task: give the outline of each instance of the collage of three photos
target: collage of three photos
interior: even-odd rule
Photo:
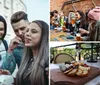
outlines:
[[[0,0],[0,85],[100,85],[100,0]]]

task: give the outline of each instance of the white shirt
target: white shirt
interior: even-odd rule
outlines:
[[[0,39],[0,55],[3,60],[3,57],[6,56],[6,50],[4,45],[2,41]],[[0,67],[2,64],[2,59],[0,62]]]

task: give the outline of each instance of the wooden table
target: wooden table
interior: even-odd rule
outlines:
[[[97,85],[95,84],[100,83],[100,75],[96,77],[90,81],[85,84],[86,85]],[[96,63],[88,63],[87,61],[83,61],[86,63],[90,66],[98,67],[100,70],[100,61],[99,61]],[[50,64],[50,70],[57,69],[59,69],[59,65],[61,64]]]
[[[67,39],[67,35],[68,37],[67,32],[59,31],[54,30],[50,30],[50,41],[75,41],[75,37],[73,35],[74,39]],[[72,36],[72,35],[71,34],[71,36]]]

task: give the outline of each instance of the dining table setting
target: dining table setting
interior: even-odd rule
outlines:
[[[9,71],[7,70],[0,69],[0,85],[15,85],[15,78],[11,75]]]
[[[51,81],[50,85],[99,85],[100,83],[100,60],[96,62],[92,63],[91,62],[87,62],[87,60],[83,60],[85,61],[74,61],[74,63],[67,64],[66,62],[66,64],[64,63],[55,64],[53,63],[50,64],[50,83]]]
[[[70,33],[68,29],[65,31],[61,29],[63,28],[60,27],[58,28],[53,29],[55,30],[50,30],[50,41],[86,41],[88,37],[89,36],[81,36],[81,34],[79,33],[75,34],[77,33],[73,34],[71,32]]]

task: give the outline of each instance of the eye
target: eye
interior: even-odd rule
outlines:
[[[25,28],[26,27],[21,27],[20,30],[24,30]]]
[[[18,31],[18,30],[14,30],[16,34]]]
[[[31,32],[33,33],[37,33],[39,31],[32,29]]]
[[[0,31],[3,31],[4,29],[5,28],[0,28]]]

